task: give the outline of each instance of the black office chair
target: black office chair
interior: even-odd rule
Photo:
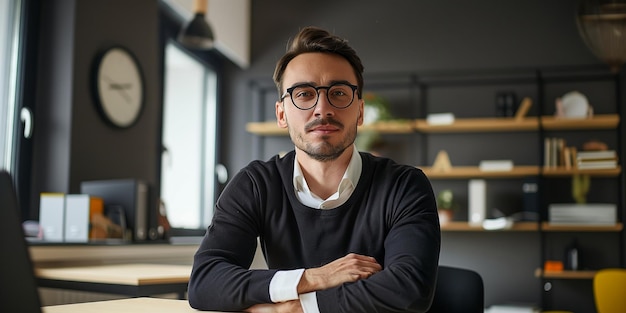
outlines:
[[[482,278],[478,273],[472,270],[445,266],[439,266],[435,293],[432,304],[428,312],[431,313],[484,313],[484,287]]]
[[[5,170],[0,170],[0,249],[3,253],[0,263],[0,312],[13,312],[40,313],[40,301],[35,277],[31,260],[20,219],[17,199],[11,176]]]

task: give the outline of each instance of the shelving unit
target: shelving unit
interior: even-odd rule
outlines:
[[[577,242],[579,253],[579,270],[544,271],[540,268],[535,272],[544,285],[542,299],[545,309],[561,309],[589,311],[593,309],[593,296],[588,292],[580,294],[572,294],[574,286],[589,286],[597,270],[602,268],[624,266],[623,253],[624,248],[623,233],[624,199],[622,182],[624,178],[621,165],[615,168],[594,170],[580,170],[576,168],[554,167],[541,167],[542,193],[541,207],[545,210],[540,229],[542,253],[541,266],[545,260],[560,260],[559,256],[563,256],[568,245]],[[620,155],[623,150],[621,136],[623,128],[620,123],[621,106],[619,77],[610,73],[594,75],[583,74],[568,76],[559,75],[542,77],[543,102],[548,103],[550,96],[570,86],[587,95],[596,113],[592,118],[556,118],[552,116],[541,116],[540,121],[541,138],[556,137],[565,139],[568,145],[580,145],[588,140],[599,140],[606,143]],[[588,194],[588,202],[613,203],[617,204],[618,222],[614,225],[601,226],[595,225],[556,225],[548,222],[547,211],[549,203],[564,203],[573,202],[570,189],[558,188],[576,175],[589,175],[591,186],[596,188]],[[575,307],[563,297],[566,292],[571,293],[567,296],[584,304]],[[544,105],[542,113],[548,113],[548,106]]]
[[[620,95],[610,95],[613,88],[598,84],[611,84],[619,79],[604,69],[592,69],[601,74],[587,74],[588,70],[565,69],[554,76],[550,70],[534,70],[529,73],[516,73],[509,76],[505,71],[496,74],[495,78],[483,78],[479,75],[468,75],[472,78],[457,78],[455,73],[426,76],[410,73],[410,83],[400,85],[407,90],[404,105],[419,107],[410,115],[397,115],[406,119],[385,121],[359,127],[359,132],[373,131],[399,139],[413,151],[418,152],[409,159],[396,160],[422,169],[432,182],[435,190],[451,186],[461,193],[467,192],[465,181],[472,179],[484,179],[494,184],[497,190],[503,186],[521,186],[526,180],[533,179],[539,182],[540,196],[537,204],[541,213],[540,221],[515,222],[511,229],[491,231],[472,225],[465,221],[455,220],[442,224],[441,230],[451,235],[469,233],[479,236],[528,236],[539,239],[537,246],[541,259],[531,266],[537,268],[534,276],[544,282],[555,281],[590,280],[599,268],[609,266],[624,266],[623,220],[625,199],[622,183],[624,176],[621,166],[609,169],[580,170],[576,168],[546,167],[543,163],[544,138],[555,134],[570,137],[572,145],[578,145],[582,137],[608,133],[612,146],[622,155],[622,139],[620,133],[624,132],[620,117]],[[568,179],[578,174],[589,175],[592,180],[610,181],[609,185],[618,187],[618,196],[612,193],[604,200],[618,203],[618,223],[611,226],[554,225],[547,222],[547,204],[571,201]],[[580,236],[620,236],[618,252],[613,252],[594,264],[594,268],[577,271],[542,272],[543,262],[548,254],[561,256],[559,243],[548,244],[550,237],[567,237],[572,235]],[[595,98],[607,97],[606,101],[592,102],[596,113],[592,118],[558,118],[553,116],[552,100],[572,89],[586,89],[590,80],[589,94]],[[520,119],[512,117],[492,117],[491,105],[494,90],[511,90],[520,95],[533,97],[533,105],[528,115]],[[264,121],[273,118],[271,112],[255,114],[258,121],[247,124],[246,131],[262,137],[287,136],[287,130],[278,128],[275,121]],[[481,171],[477,164],[484,159],[513,159],[515,166],[510,171]],[[537,290],[541,295],[541,305],[544,310],[564,308],[559,305],[568,301],[570,296],[548,296],[548,292]],[[431,166],[438,151],[451,149],[452,167],[448,170],[435,169]],[[447,125],[430,125],[425,118],[428,113],[453,112],[455,116],[454,122]],[[510,203],[520,203],[522,191],[520,187]],[[394,89],[390,94],[396,97],[398,92]],[[398,86],[398,84],[384,84],[380,86]],[[598,246],[609,244],[599,241]],[[399,112],[410,112],[404,108]],[[617,261],[613,254],[619,254]],[[484,94],[492,95],[485,99]]]

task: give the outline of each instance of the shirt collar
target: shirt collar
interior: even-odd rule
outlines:
[[[362,159],[355,145],[353,145],[353,151],[351,159],[340,183],[337,191],[341,193],[342,187],[348,183],[352,184],[353,187],[357,185],[362,171]],[[310,191],[302,172],[302,170],[296,158],[295,157],[294,162],[293,182],[294,190],[297,192],[305,192],[310,193]]]

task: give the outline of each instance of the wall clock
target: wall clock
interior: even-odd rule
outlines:
[[[141,113],[144,102],[144,82],[139,63],[129,50],[121,47],[113,47],[108,49],[96,59],[93,86],[96,97],[96,103],[100,112],[105,119],[114,126],[122,128],[126,128],[132,126],[136,121]]]

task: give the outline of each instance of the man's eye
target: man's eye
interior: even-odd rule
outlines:
[[[337,89],[339,90],[335,90],[331,91],[332,96],[344,96],[348,94],[343,90]]]
[[[314,96],[314,91],[312,90],[304,89],[302,90],[295,90],[294,92],[294,96],[297,98],[309,98]]]

